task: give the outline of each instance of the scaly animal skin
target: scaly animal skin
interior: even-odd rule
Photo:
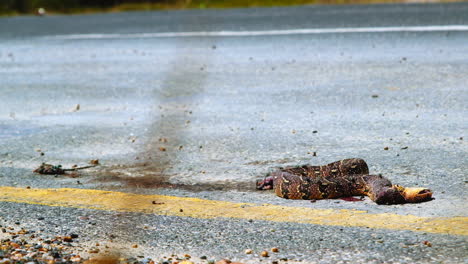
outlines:
[[[365,195],[378,204],[394,204],[411,203],[427,201],[432,199],[432,193],[429,189],[421,188],[405,188],[401,186],[394,185],[387,179],[379,175],[369,175],[368,167],[365,161],[361,159],[347,159],[335,162],[323,166],[313,166],[307,165],[296,167],[286,167],[274,172],[263,180],[257,183],[257,190],[274,189],[277,196],[288,199],[324,199],[354,196]]]

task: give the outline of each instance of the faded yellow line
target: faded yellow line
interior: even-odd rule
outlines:
[[[11,187],[0,187],[0,201],[43,205],[115,211],[136,212],[151,214],[200,218],[204,219],[225,218],[231,218],[312,224],[338,226],[366,227],[381,229],[406,230],[432,233],[458,235],[468,235],[468,217],[421,217],[410,215],[401,215],[385,213],[381,214],[371,214],[364,211],[350,210],[318,209],[282,206],[266,204],[240,203],[159,195],[144,195],[128,193],[96,190],[63,188],[64,189],[31,189]]]

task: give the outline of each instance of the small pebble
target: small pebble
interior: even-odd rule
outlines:
[[[261,254],[262,257],[269,257],[269,253],[266,251],[262,251]]]
[[[273,247],[272,249],[271,247],[271,252],[275,252],[275,253],[279,252],[279,249],[277,247]]]
[[[246,249],[245,252],[245,254],[251,254],[254,252],[250,249]]]
[[[428,241],[423,241],[423,244],[429,247],[432,247],[432,244]]]

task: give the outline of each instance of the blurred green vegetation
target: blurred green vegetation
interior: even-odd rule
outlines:
[[[39,8],[44,8],[49,11],[54,12],[62,13],[77,12],[89,10],[95,10],[97,11],[110,9],[122,4],[166,4],[168,5],[177,2],[177,0],[139,0],[141,1],[135,0],[0,0],[0,13],[7,14],[18,14],[33,13]]]
[[[109,12],[136,10],[180,9],[191,8],[224,8],[247,7],[272,6],[300,5],[305,4],[344,4],[351,3],[355,4],[364,3],[378,3],[401,2],[406,2],[409,0],[0,0],[0,14],[6,15],[25,14],[35,13],[38,8],[45,8],[48,13]],[[458,0],[437,0],[441,2],[449,2]],[[421,2],[433,0],[418,0]]]

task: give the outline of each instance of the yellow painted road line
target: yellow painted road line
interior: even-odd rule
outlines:
[[[420,232],[457,235],[468,235],[468,217],[421,217],[410,215],[401,215],[385,213],[379,214],[370,214],[365,211],[349,210],[319,209],[282,206],[267,204],[239,203],[160,195],[145,195],[97,190],[64,188],[60,189],[31,189],[11,187],[0,187],[0,202],[11,202],[66,207],[128,212],[135,212],[151,214],[199,218],[203,219],[230,218],[311,224],[338,226],[365,227],[381,229],[406,230]]]

